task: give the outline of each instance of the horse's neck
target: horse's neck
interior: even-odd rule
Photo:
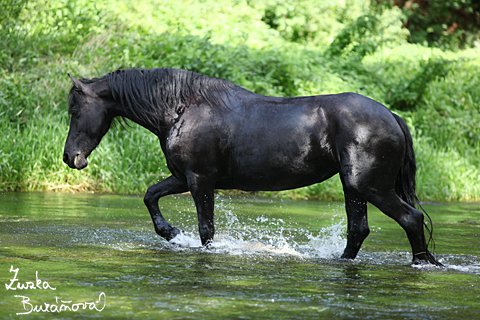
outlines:
[[[124,106],[120,106],[121,110],[118,112],[118,116],[124,117],[133,122],[145,128],[159,137],[164,136],[166,131],[168,131],[174,121],[175,107],[171,106],[170,110],[159,110],[158,114],[153,117],[153,115],[147,116],[148,115],[141,116],[142,112],[137,112],[130,110]]]

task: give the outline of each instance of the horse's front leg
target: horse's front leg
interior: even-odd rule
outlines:
[[[173,226],[165,220],[159,209],[158,202],[161,197],[173,194],[183,193],[188,191],[188,187],[173,176],[171,176],[166,179],[150,187],[144,197],[144,202],[149,211],[157,234],[169,241],[182,232],[181,230]]]
[[[204,246],[208,247],[213,241],[215,229],[214,226],[214,182],[206,177],[192,173],[187,178],[188,182],[188,186],[194,200],[196,206],[198,218],[199,232],[202,244]]]

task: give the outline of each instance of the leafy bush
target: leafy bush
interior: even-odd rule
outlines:
[[[409,42],[427,44],[430,46],[434,46],[453,49],[455,48],[474,45],[474,41],[479,40],[480,22],[480,3],[476,0],[445,0],[441,1],[429,0],[405,0],[392,2],[397,6],[403,9],[407,19],[406,26],[410,32]]]
[[[272,29],[278,31],[283,38],[289,41],[304,43],[325,43],[330,42],[328,38],[340,30],[342,26],[342,22],[334,18],[347,21],[359,13],[358,2],[336,3],[332,1],[325,1],[312,3],[312,1],[304,0],[293,2],[274,0],[268,0],[255,2],[255,6],[263,13],[262,20]]]
[[[450,70],[449,61],[440,58],[440,59],[431,58],[427,60],[421,60],[419,67],[419,69],[411,78],[404,81],[399,81],[396,87],[391,88],[387,96],[386,103],[390,105],[393,109],[400,110],[413,110],[421,103],[430,82],[436,80],[445,78]]]
[[[32,0],[2,4],[0,8],[6,12],[1,19],[0,66],[0,159],[0,190],[70,190],[133,193],[143,193],[148,186],[162,179],[169,174],[156,137],[134,124],[128,129],[112,128],[90,157],[90,165],[81,172],[70,169],[62,163],[63,146],[68,131],[67,94],[71,84],[67,76],[68,72],[80,77],[96,77],[119,68],[147,68],[164,67],[183,68],[214,77],[225,78],[256,93],[279,96],[309,95],[355,91],[382,102],[406,119],[414,137],[418,163],[418,191],[422,200],[474,200],[479,198],[480,160],[480,96],[479,85],[480,61],[476,50],[442,51],[406,43],[400,9],[385,5],[376,8],[366,0],[343,2],[325,1],[313,6],[310,0],[300,0],[289,3],[278,0],[247,1],[219,0],[194,1],[150,0],[139,2],[109,0],[102,2],[87,0]],[[340,181],[335,178],[322,184],[287,192],[269,194],[287,197],[337,199],[343,196]]]

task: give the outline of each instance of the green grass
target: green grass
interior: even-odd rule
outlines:
[[[134,124],[126,130],[118,126],[110,131],[89,158],[89,166],[83,171],[70,170],[62,161],[63,148],[68,130],[67,95],[71,85],[67,73],[86,78],[101,76],[118,68],[147,68],[162,67],[183,68],[211,76],[224,78],[257,93],[278,96],[314,95],[350,91],[358,92],[381,102],[406,119],[413,134],[418,164],[417,189],[420,200],[439,201],[477,201],[480,197],[480,81],[480,58],[478,48],[450,51],[444,51],[407,43],[399,9],[372,8],[367,0],[350,1],[346,4],[328,0],[315,7],[310,0],[297,0],[294,7],[275,0],[249,1],[222,0],[194,1],[167,1],[147,0],[133,6],[126,0],[97,2],[90,0],[31,0],[18,13],[12,4],[4,4],[5,18],[0,19],[0,156],[0,190],[19,190],[23,191],[58,190],[107,192],[141,194],[152,184],[169,175],[156,137]],[[267,195],[297,198],[339,199],[343,196],[339,179],[335,177],[325,183],[305,188]]]

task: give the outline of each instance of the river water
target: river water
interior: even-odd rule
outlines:
[[[214,248],[209,251],[201,247],[197,229],[196,211],[189,195],[173,196],[161,199],[160,206],[166,218],[186,233],[171,244],[157,236],[141,197],[113,195],[50,193],[0,193],[0,267],[1,285],[0,318],[73,319],[97,318],[114,319],[480,319],[480,203],[424,204],[434,223],[437,256],[446,267],[416,267],[411,265],[410,247],[403,231],[398,225],[373,207],[368,207],[371,232],[355,261],[343,261],[339,259],[345,245],[346,219],[342,202],[294,201],[253,197],[236,197],[216,196],[216,234]]]

